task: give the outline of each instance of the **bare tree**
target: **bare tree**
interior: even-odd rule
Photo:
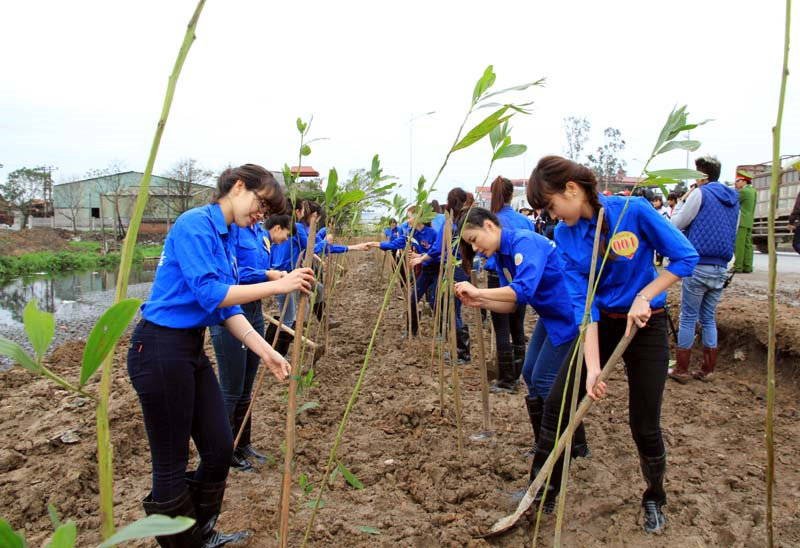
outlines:
[[[587,118],[583,117],[578,118],[573,116],[563,119],[563,127],[565,131],[567,140],[567,157],[576,162],[580,162],[581,155],[584,147],[589,138],[589,134],[591,125]]]
[[[60,185],[59,192],[60,201],[63,206],[62,215],[72,222],[72,231],[77,233],[77,221],[84,202],[85,192],[82,183],[78,182],[73,183],[65,183]]]
[[[609,127],[604,130],[605,143],[599,147],[594,155],[590,154],[587,158],[590,166],[597,176],[599,180],[604,186],[604,190],[608,190],[608,185],[617,178],[618,174],[624,173],[626,162],[619,157],[620,153],[624,150],[626,143],[621,137],[621,132],[617,129]]]
[[[102,178],[102,182],[99,189],[100,196],[101,210],[104,197],[112,203],[112,217],[114,229],[117,236],[118,242],[125,238],[126,228],[122,220],[122,213],[120,209],[120,204],[123,197],[129,194],[129,189],[122,176],[124,167],[120,162],[113,162],[106,168],[98,170],[91,170],[86,174],[87,178]]]
[[[172,165],[164,176],[170,180],[166,186],[158,187],[165,191],[161,194],[152,193],[152,198],[165,206],[170,217],[175,218],[194,206],[194,196],[197,190],[196,185],[210,186],[214,176],[213,172],[200,166],[197,160],[192,158],[185,158]]]

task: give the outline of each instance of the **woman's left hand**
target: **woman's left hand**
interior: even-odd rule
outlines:
[[[643,328],[649,320],[652,313],[649,302],[637,295],[634,299],[633,303],[628,313],[626,330],[625,335],[626,337],[630,335],[632,325],[635,325],[639,328]]]

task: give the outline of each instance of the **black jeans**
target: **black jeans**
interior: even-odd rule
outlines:
[[[175,499],[187,489],[185,475],[188,463],[190,436],[194,441],[201,459],[193,478],[199,482],[218,482],[226,480],[233,451],[233,439],[220,388],[210,362],[203,349],[205,328],[185,329],[166,328],[142,319],[133,332],[128,353],[128,372],[141,404],[147,434],[150,445],[153,473],[152,501],[165,502]]]
[[[524,322],[526,310],[526,304],[520,304],[514,312],[506,314],[491,311],[491,318],[494,329],[496,342],[497,352],[512,352],[512,345],[525,346]],[[487,284],[488,288],[499,288],[500,286],[498,274],[492,270],[487,270]]]
[[[630,429],[640,455],[652,458],[664,456],[665,450],[660,425],[660,417],[669,359],[667,321],[664,312],[651,315],[648,325],[639,330],[623,355],[629,387],[629,419]],[[627,320],[623,318],[612,318],[602,313],[598,328],[599,334],[601,365],[605,365],[625,332]],[[570,360],[566,360],[562,366],[545,403],[542,425],[555,433]],[[569,404],[571,400],[572,378],[566,390],[567,396],[560,436],[569,421]],[[582,366],[578,402],[585,396],[586,369]]]

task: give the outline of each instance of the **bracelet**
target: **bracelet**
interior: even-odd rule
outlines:
[[[652,300],[641,293],[637,293],[636,296],[637,297],[642,299],[648,303]]]
[[[251,328],[246,331],[243,335],[242,339],[241,340],[242,344],[242,348],[243,350],[246,346],[245,345],[246,337],[252,333],[255,332],[255,329],[251,327]]]

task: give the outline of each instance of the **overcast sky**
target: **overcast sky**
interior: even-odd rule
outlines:
[[[337,1],[274,2],[208,0],[182,74],[155,167],[160,175],[179,159],[192,157],[215,171],[228,164],[255,162],[274,170],[297,163],[298,136],[294,119],[314,117],[310,136],[329,138],[312,145],[311,165],[323,174],[335,166],[341,177],[352,169],[369,167],[372,156],[379,153],[386,173],[397,176],[407,190],[410,170],[410,118],[435,110],[413,122],[413,175],[433,179],[468,107],[474,83],[488,64],[494,64],[498,89],[545,77],[547,86],[530,90],[523,96],[536,101],[534,113],[513,119],[512,141],[529,146],[525,156],[497,162],[491,176],[527,177],[541,155],[565,152],[564,117],[584,116],[593,124],[588,152],[600,146],[604,127],[617,127],[628,144],[624,153],[629,175],[638,175],[672,106],[688,104],[691,120],[715,119],[691,134],[704,144],[698,153],[714,153],[723,163],[722,179],[732,180],[736,165],[771,160],[771,128],[775,124],[783,49],[784,1],[752,2],[733,0],[503,2],[434,1],[375,2]],[[0,164],[0,179],[21,166],[56,165],[55,180],[60,183],[116,162],[132,170],[144,170],[169,75],[195,2],[191,0],[18,1],[0,0]],[[437,188],[442,192],[458,184],[470,190],[483,181],[491,152],[487,141],[454,155]],[[795,30],[783,130],[782,154],[800,154],[800,32]],[[676,151],[657,167],[685,167],[687,154]]]

